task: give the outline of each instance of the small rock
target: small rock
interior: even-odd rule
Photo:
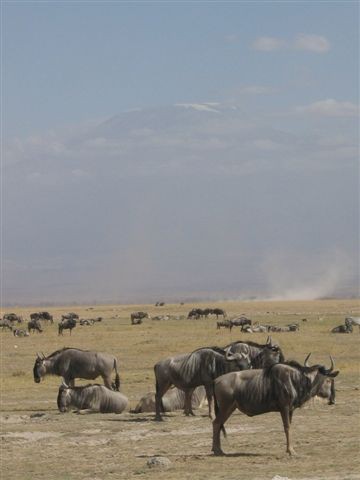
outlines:
[[[147,465],[149,468],[160,467],[168,467],[171,465],[171,461],[166,457],[156,456],[151,458],[147,461]]]
[[[283,477],[279,475],[275,475],[271,480],[290,480],[289,477]]]

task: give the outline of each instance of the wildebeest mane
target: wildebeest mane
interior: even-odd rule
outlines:
[[[48,359],[58,355],[63,352],[67,350],[77,350],[82,352],[86,352],[90,350],[83,350],[78,348],[72,347],[63,347],[63,348],[56,351],[52,353],[48,356],[45,358]]]

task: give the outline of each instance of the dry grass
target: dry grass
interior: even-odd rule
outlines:
[[[153,415],[81,415],[59,413],[56,408],[56,397],[60,378],[48,377],[39,385],[33,382],[32,371],[36,351],[47,354],[66,345],[114,353],[120,360],[122,391],[129,397],[132,407],[144,393],[154,389],[153,366],[156,361],[171,354],[187,352],[205,345],[224,345],[235,339],[243,338],[261,342],[266,340],[266,334],[241,335],[239,329],[217,331],[215,318],[196,320],[145,321],[142,325],[130,326],[130,312],[137,310],[149,311],[151,315],[165,314],[183,315],[196,305],[167,305],[160,307],[145,305],[118,305],[67,307],[49,309],[56,319],[54,325],[45,325],[44,333],[16,339],[9,331],[1,332],[1,396],[2,418],[1,479],[108,479],[145,477],[151,479],[184,479],[188,478],[227,479],[271,479],[276,475],[297,479],[360,479],[358,462],[359,444],[359,349],[360,334],[356,328],[351,335],[334,335],[329,332],[332,327],[343,323],[345,315],[359,315],[360,306],[357,300],[330,300],[311,302],[230,302],[213,305],[225,309],[229,315],[244,314],[260,322],[282,325],[295,321],[300,323],[300,332],[272,334],[273,338],[281,345],[286,357],[302,361],[308,352],[313,351],[313,361],[329,364],[329,354],[333,355],[340,374],[337,380],[337,404],[333,408],[316,401],[295,413],[292,431],[297,457],[289,459],[285,453],[285,442],[280,416],[274,413],[251,418],[235,413],[228,423],[228,440],[223,442],[223,449],[231,455],[218,459],[211,455],[211,425],[204,408],[195,418],[185,418],[180,411],[167,416],[166,421],[159,424],[153,421]],[[67,311],[75,311],[83,318],[103,316],[104,321],[93,326],[76,327],[71,337],[66,330],[63,337],[57,335],[56,321]],[[172,463],[168,469],[147,468],[146,459],[154,454],[168,457]],[[14,310],[27,318],[30,312],[45,309],[40,308]]]

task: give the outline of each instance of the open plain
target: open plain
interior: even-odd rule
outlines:
[[[54,315],[54,324],[44,324],[44,332],[23,338],[15,338],[10,331],[1,331],[1,479],[23,480],[34,479],[61,480],[137,478],[156,479],[269,479],[277,478],[323,480],[360,478],[359,457],[360,436],[359,407],[359,383],[360,333],[357,326],[352,334],[331,334],[330,329],[343,323],[346,315],[359,316],[359,300],[322,300],[318,301],[268,302],[232,302],[197,304],[167,304],[161,307],[150,305],[95,305],[60,307],[40,307],[5,309],[2,313],[13,311],[23,316],[26,323],[31,312],[47,310]],[[120,365],[121,391],[128,396],[133,409],[141,396],[154,389],[153,364],[166,356],[188,352],[202,346],[224,346],[234,340],[242,339],[265,343],[268,334],[243,334],[239,328],[216,330],[216,316],[198,320],[186,320],[187,311],[196,306],[225,308],[229,318],[243,314],[260,323],[283,325],[296,322],[301,326],[298,332],[272,333],[272,339],[282,347],[286,359],[295,359],[302,363],[307,353],[312,352],[310,363],[321,363],[329,366],[329,353],[333,356],[340,373],[336,380],[336,406],[330,406],[316,399],[295,411],[291,430],[296,456],[290,458],[285,452],[285,439],[280,414],[272,413],[251,418],[235,412],[226,425],[228,436],[222,443],[226,456],[214,457],[211,452],[212,430],[206,407],[197,411],[196,417],[185,417],[181,411],[165,414],[165,422],[154,422],[154,414],[101,414],[79,415],[72,413],[61,414],[57,409],[56,400],[60,378],[47,376],[39,385],[34,383],[32,371],[37,351],[48,355],[57,349],[70,346],[113,353],[118,358]],[[103,321],[90,326],[77,326],[70,336],[67,330],[62,337],[58,335],[57,324],[63,314],[70,311],[78,313],[81,318],[103,317]],[[152,317],[166,314],[179,317],[168,320],[145,319],[141,325],[130,325],[130,313],[137,310],[147,311]],[[149,468],[146,462],[153,456],[167,457],[171,462],[167,467],[156,466]],[[77,385],[89,383],[77,380]]]

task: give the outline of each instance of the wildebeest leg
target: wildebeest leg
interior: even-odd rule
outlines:
[[[219,410],[213,423],[213,438],[212,449],[215,456],[224,455],[224,453],[221,448],[220,436],[220,432],[228,418],[229,418],[236,408],[236,404],[232,402],[232,403],[224,408],[222,405]]]
[[[112,386],[111,377],[110,378],[105,376],[102,376],[104,383],[104,384],[108,389],[112,390]]]
[[[161,385],[159,385],[157,381],[156,384],[155,405],[156,416],[155,414],[155,420],[158,421],[162,421],[161,413],[162,407],[162,397],[171,386],[171,383],[168,382]]]
[[[205,385],[206,397],[207,397],[208,405],[208,415],[210,419],[213,419],[212,412],[213,398],[214,394],[213,385]]]
[[[285,432],[287,445],[286,452],[290,455],[294,455],[295,453],[294,449],[291,447],[290,442],[290,427],[292,415],[291,415],[289,407],[285,407],[280,411],[281,415]]]
[[[194,391],[194,389],[188,389],[184,391],[185,395],[184,406],[184,412],[186,416],[193,415],[191,416],[195,416],[195,415],[192,409],[192,404],[191,399],[192,401],[192,395]]]

